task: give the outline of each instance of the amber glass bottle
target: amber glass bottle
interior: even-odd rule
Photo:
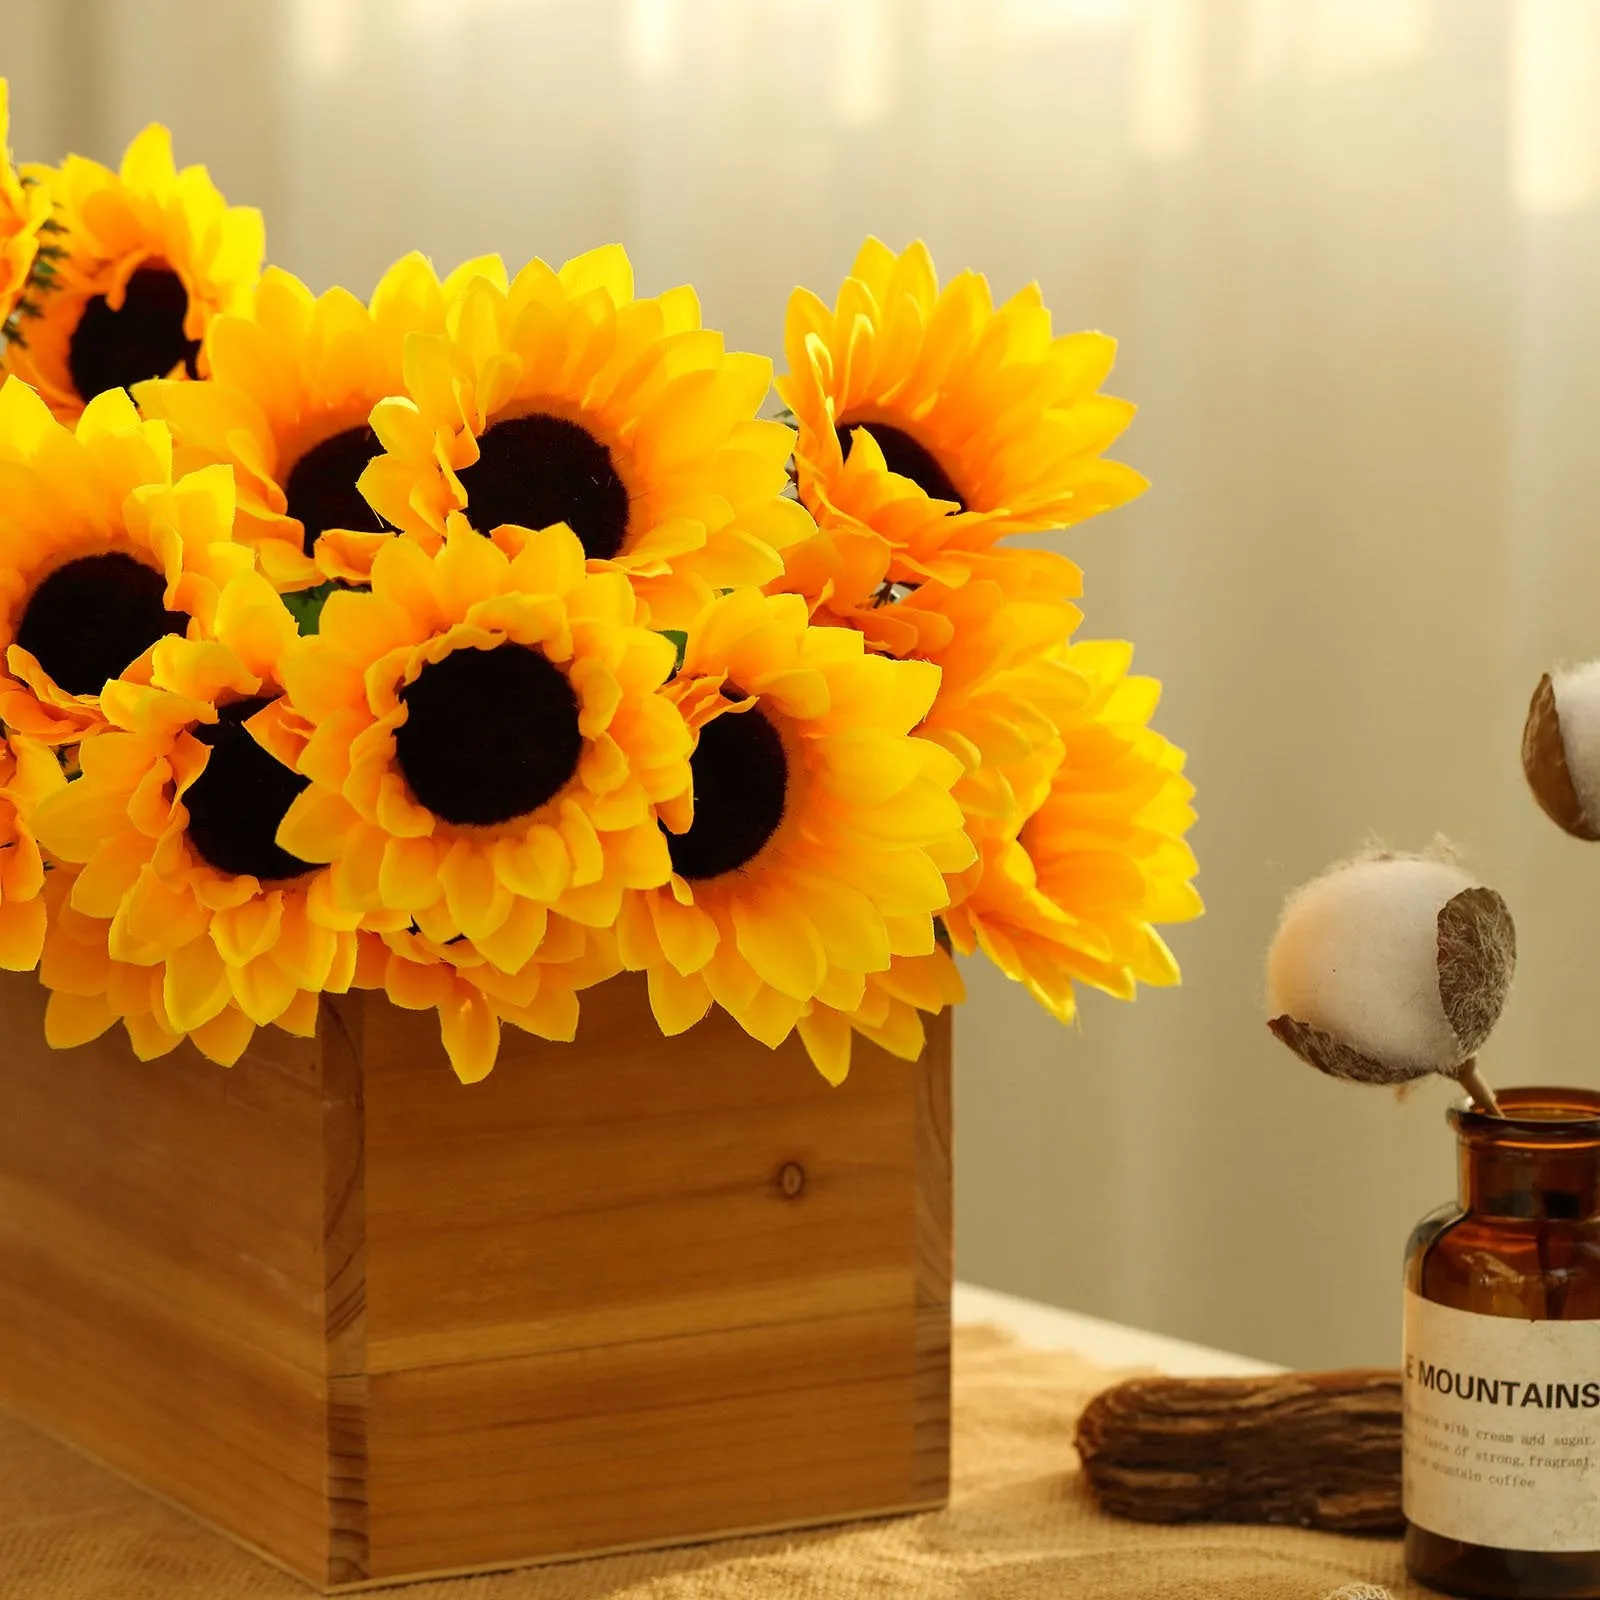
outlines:
[[[1426,1218],[1413,1234],[1406,1262],[1405,1401],[1406,1559],[1414,1578],[1444,1593],[1501,1600],[1600,1600],[1600,1094],[1580,1090],[1524,1088],[1501,1093],[1502,1118],[1458,1107],[1449,1113],[1459,1144],[1459,1200]]]

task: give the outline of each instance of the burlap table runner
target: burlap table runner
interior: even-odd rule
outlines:
[[[954,1496],[946,1511],[911,1518],[472,1578],[427,1582],[389,1591],[404,1600],[855,1600],[913,1597],[917,1600],[1321,1600],[1331,1589],[1358,1579],[1387,1584],[1397,1600],[1420,1600],[1425,1593],[1404,1584],[1399,1544],[1281,1529],[1148,1527],[1115,1521],[1098,1513],[1080,1482],[1070,1441],[1074,1418],[1109,1374],[1068,1354],[1025,1351],[992,1329],[960,1329],[955,1344]],[[51,1440],[0,1415],[0,1595],[6,1600],[306,1600],[313,1592]]]

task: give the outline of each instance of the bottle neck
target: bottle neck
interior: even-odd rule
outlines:
[[[1600,1216],[1600,1147],[1531,1148],[1513,1143],[1480,1145],[1463,1139],[1459,1151],[1459,1201],[1464,1210],[1478,1215],[1525,1220],[1576,1222]]]
[[[1500,1098],[1503,1116],[1494,1116],[1461,1106],[1451,1111],[1450,1120],[1458,1135],[1460,1205],[1468,1212],[1481,1216],[1545,1222],[1577,1222],[1600,1217],[1600,1094],[1590,1090],[1531,1088],[1506,1089]]]

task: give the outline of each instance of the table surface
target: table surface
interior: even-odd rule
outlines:
[[[1071,1350],[1096,1364],[1113,1368],[1131,1367],[1154,1368],[1171,1376],[1252,1376],[1277,1372],[1284,1369],[1240,1355],[1209,1348],[969,1284],[957,1283],[954,1288],[953,1313],[956,1323],[985,1323],[999,1325],[1034,1348]]]
[[[1149,1600],[1181,1594],[1211,1600],[1310,1600],[1339,1583],[1365,1578],[1405,1594],[1398,1541],[1340,1539],[1299,1529],[1207,1525],[1154,1529],[1100,1515],[1086,1494],[1067,1491],[1070,1421],[1107,1378],[1092,1362],[1214,1373],[1258,1370],[1256,1362],[962,1284],[955,1295],[959,1321],[1002,1325],[1026,1343],[973,1338],[961,1341],[961,1442],[956,1459],[958,1491],[948,1508],[921,1516],[644,1553],[528,1573],[508,1572],[383,1591],[394,1600],[534,1600],[535,1596],[623,1600],[748,1600],[752,1596],[823,1595],[840,1600],[969,1600],[974,1593],[1020,1600]],[[312,1600],[306,1587],[30,1430],[0,1420],[0,1597],[11,1600],[77,1600],[157,1595],[168,1600]]]

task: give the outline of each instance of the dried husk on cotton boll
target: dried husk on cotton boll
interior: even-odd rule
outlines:
[[[1458,1079],[1491,1110],[1494,1097],[1477,1076],[1474,1059],[1500,1017],[1515,972],[1515,927],[1503,900],[1440,851],[1425,856],[1375,853],[1341,864],[1296,891],[1287,902],[1268,957],[1267,980],[1272,1032],[1304,1061],[1332,1076],[1356,1082],[1397,1085],[1432,1074]]]
[[[1524,730],[1522,752],[1524,773],[1534,797],[1546,814],[1570,835],[1586,841],[1600,841],[1600,660],[1576,668],[1543,676],[1534,693]]]

